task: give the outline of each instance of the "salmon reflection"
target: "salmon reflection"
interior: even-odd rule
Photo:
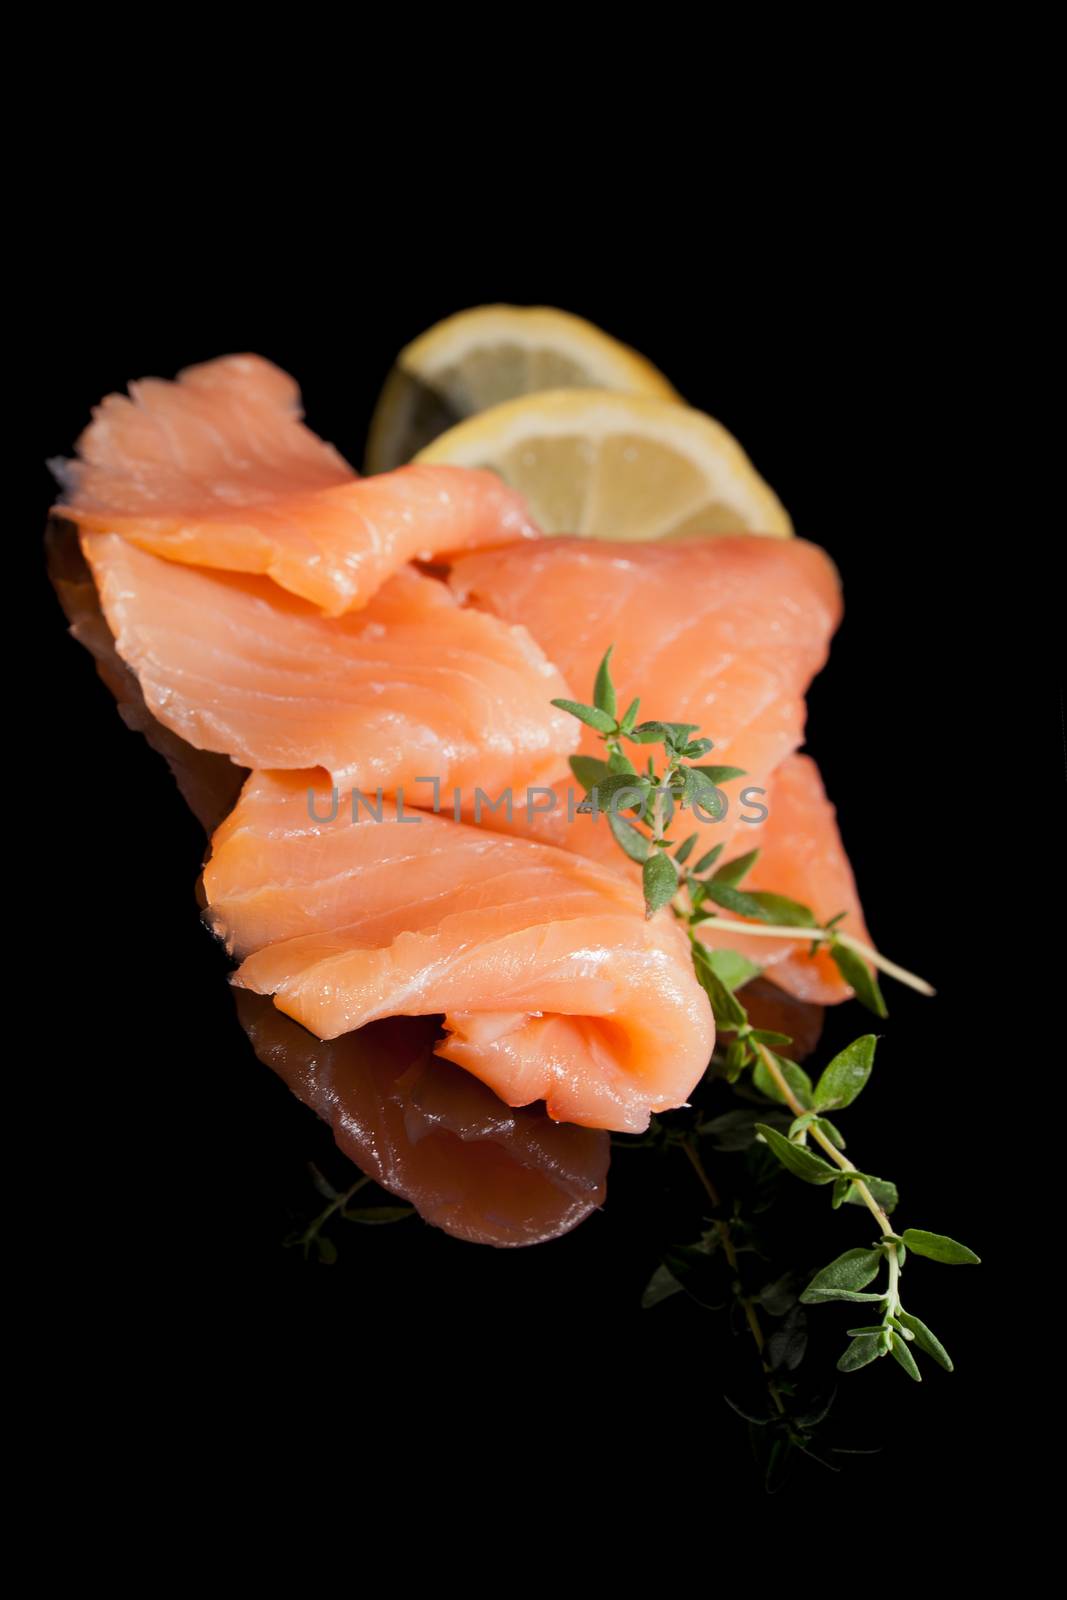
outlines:
[[[279,1012],[269,998],[236,990],[237,1013],[259,1059],[278,1073],[297,1097],[331,1125],[338,1147],[364,1172],[415,1207],[425,1220],[466,1241],[505,1247],[544,1243],[572,1229],[604,1202],[611,1141],[605,1132],[551,1121],[542,1108],[509,1108],[472,1075],[432,1054],[440,1029],[438,1018],[391,1018],[325,1043]]]
[[[93,656],[99,676],[114,697],[123,721],[165,759],[185,801],[209,837],[233,807],[248,772],[225,756],[197,749],[160,724],[147,708],[137,678],[118,655],[112,635],[103,616],[92,577],[82,555],[73,524],[53,517],[46,531],[46,550],[49,576],[70,626],[71,635]]]
[[[815,1051],[822,1033],[825,1009],[822,1005],[798,998],[762,976],[746,984],[739,994],[753,1027],[787,1034],[793,1041],[787,1052],[792,1059],[802,1061]]]

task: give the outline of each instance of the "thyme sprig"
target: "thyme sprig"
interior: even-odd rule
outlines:
[[[668,831],[677,813],[686,809],[701,823],[722,822],[730,801],[721,786],[746,775],[743,768],[697,763],[715,747],[712,739],[700,736],[698,725],[660,721],[636,722],[640,701],[634,699],[620,718],[611,670],[612,645],[598,667],[591,706],[562,698],[551,702],[597,732],[605,745],[607,757],[572,756],[571,770],[587,792],[578,810],[599,818],[602,811],[615,840],[630,859],[640,864],[647,917],[676,900],[675,911],[691,931],[714,918],[716,931],[810,943],[813,954],[821,943],[858,999],[881,1019],[889,1015],[873,967],[926,995],[934,995],[932,985],[839,928],[844,911],[820,923],[810,908],[784,895],[739,887],[759,856],[757,849],[718,865],[724,844],[712,846],[690,867],[690,858],[700,839],[698,832],[674,841]],[[651,755],[641,771],[623,748],[623,742],[662,746],[665,755],[659,770]],[[753,920],[742,922],[721,916],[722,910]]]
[[[282,1241],[283,1247],[300,1249],[306,1261],[314,1257],[320,1265],[333,1266],[338,1258],[338,1250],[333,1238],[325,1230],[336,1220],[366,1225],[379,1225],[402,1221],[416,1214],[413,1206],[390,1204],[353,1207],[350,1202],[373,1181],[369,1175],[362,1175],[343,1191],[338,1191],[314,1164],[309,1164],[309,1173],[314,1189],[328,1204],[303,1227],[288,1234]]]
[[[865,1204],[879,1226],[880,1237],[867,1247],[847,1250],[814,1275],[799,1299],[808,1306],[838,1300],[867,1304],[881,1313],[880,1322],[848,1329],[851,1342],[837,1363],[838,1371],[851,1372],[889,1353],[916,1382],[922,1379],[911,1344],[951,1372],[954,1367],[944,1347],[923,1321],[903,1308],[899,1284],[908,1252],[950,1265],[978,1264],[979,1259],[969,1248],[944,1235],[912,1228],[897,1232],[889,1217],[899,1203],[896,1184],[859,1170],[844,1153],[845,1139],[825,1112],[839,1112],[854,1102],[871,1075],[877,1041],[871,1033],[857,1038],[830,1061],[814,1085],[802,1067],[779,1056],[745,1021],[737,1035],[750,1041],[755,1058],[753,1082],[786,1105],[795,1117],[786,1133],[759,1121],[754,1128],[786,1171],[812,1186],[831,1185],[831,1203],[835,1209],[848,1202]],[[885,1288],[869,1289],[885,1266],[887,1273]],[[822,1148],[828,1161],[811,1149],[809,1139]]]
[[[952,1238],[912,1227],[898,1233],[889,1217],[899,1203],[896,1184],[860,1169],[844,1154],[845,1139],[827,1113],[838,1114],[854,1102],[871,1076],[878,1038],[863,1034],[832,1059],[814,1084],[804,1068],[781,1053],[794,1042],[788,1035],[754,1027],[735,989],[760,969],[729,948],[709,948],[700,930],[713,921],[716,932],[802,940],[815,952],[822,943],[857,999],[881,1019],[888,1013],[873,967],[927,995],[934,993],[930,984],[839,929],[844,912],[820,924],[810,908],[786,896],[741,887],[759,854],[757,849],[720,865],[721,843],[688,864],[701,836],[696,832],[674,841],[669,830],[676,815],[688,807],[701,822],[721,822],[728,806],[721,785],[745,775],[743,769],[699,764],[715,746],[694,724],[637,720],[637,699],[619,716],[609,647],[597,671],[592,706],[563,699],[552,702],[600,734],[607,758],[574,757],[570,766],[587,793],[580,810],[604,815],[621,850],[640,865],[647,917],[669,906],[688,934],[696,976],[710,999],[720,1037],[730,1041],[712,1068],[733,1083],[747,1071],[758,1094],[787,1108],[793,1118],[785,1130],[764,1120],[753,1129],[783,1168],[806,1184],[830,1187],[834,1210],[847,1203],[865,1205],[880,1229],[875,1242],[845,1252],[815,1274],[799,1298],[805,1306],[838,1300],[868,1305],[879,1320],[848,1329],[851,1341],[837,1364],[842,1372],[854,1371],[889,1353],[916,1382],[922,1379],[913,1348],[952,1371],[947,1351],[925,1323],[902,1306],[901,1277],[909,1252],[946,1264],[977,1264],[978,1256]],[[763,1362],[770,1398],[780,1414],[784,1408],[753,1302],[741,1296],[746,1318]],[[641,771],[623,748],[624,743],[663,747],[661,763],[650,757]],[[714,1206],[717,1196],[690,1138],[681,1143]],[[730,1223],[719,1217],[700,1248],[716,1238],[734,1263]],[[885,1270],[884,1287],[870,1289]]]

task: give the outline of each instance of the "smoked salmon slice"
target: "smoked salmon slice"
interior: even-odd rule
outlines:
[[[676,839],[698,833],[693,859],[715,844],[725,844],[724,862],[758,847],[761,853],[744,886],[780,893],[810,906],[820,921],[844,911],[842,930],[867,940],[856,883],[814,761],[794,753],[804,734],[804,691],[824,661],[842,610],[836,570],[821,549],[803,542],[726,537],[694,542],[636,545],[563,539],[460,557],[449,580],[460,597],[503,618],[521,617],[581,698],[587,698],[604,650],[613,644],[612,673],[625,698],[641,694],[641,718],[692,722],[716,742],[707,762],[744,767],[747,776],[724,787],[732,806],[721,822],[704,822],[680,810],[671,831]],[[806,944],[715,932],[711,922],[702,931],[707,941],[740,949],[794,996],[823,1004],[845,1000],[852,994],[825,951],[810,956]],[[604,819],[573,811],[574,779],[557,782],[552,811],[516,809],[510,825],[502,814],[486,817],[487,825],[534,837],[617,867],[626,863]],[[604,749],[591,730],[583,730],[582,752],[600,756]],[[753,791],[751,805],[738,803],[744,791]]]
[[[285,373],[259,356],[238,354],[188,368],[173,382],[152,378],[129,384],[129,396],[106,396],[76,446],[78,460],[52,463],[65,493],[61,512],[86,529],[119,534],[170,561],[263,575],[335,616],[365,604],[388,577],[410,560],[537,536],[520,497],[490,471],[418,465],[360,480],[339,454],[303,424],[298,386]]]
[[[435,1018],[393,1018],[324,1043],[278,1011],[269,1000],[246,990],[237,992],[238,1017],[259,1059],[277,1073],[298,1098],[331,1126],[338,1146],[363,1172],[414,1206],[426,1221],[463,1240],[500,1247],[526,1246],[554,1239],[573,1229],[604,1202],[611,1144],[607,1132],[551,1121],[540,1107],[509,1108],[469,1073],[433,1055],[440,1029]]]
[[[821,549],[801,541],[744,536],[644,545],[561,538],[458,558],[451,571],[451,587],[462,600],[512,622],[520,617],[580,699],[588,699],[600,660],[613,644],[612,672],[624,699],[641,696],[640,718],[691,722],[715,742],[706,762],[742,768],[746,775],[722,789],[730,804],[721,821],[686,820],[685,832],[698,832],[699,852],[751,830],[747,818],[758,817],[771,772],[802,742],[805,717],[804,691],[826,659],[830,639],[842,613],[837,571]],[[566,780],[557,787],[554,809],[535,816],[524,813],[517,826],[537,837],[606,860],[617,850],[605,821],[574,813],[565,792],[575,784]],[[582,754],[602,757],[604,748],[592,730],[582,727]],[[747,807],[740,798],[748,790],[757,791]]]
[[[337,785],[407,793],[410,805],[433,803],[428,777],[469,794],[478,786],[494,796],[507,786],[550,783],[566,771],[566,757],[578,744],[577,724],[550,701],[570,691],[524,629],[460,606],[445,585],[410,568],[402,569],[357,613],[332,619],[266,579],[176,565],[115,534],[82,533],[82,543],[118,653],[137,676],[149,710],[162,724],[199,749],[224,753],[244,767],[279,769],[325,768]]]
[[[459,598],[506,621],[523,623],[570,684],[576,698],[588,701],[600,659],[613,644],[612,674],[625,700],[641,696],[640,719],[694,723],[715,745],[706,762],[743,768],[746,776],[723,789],[731,804],[722,822],[687,824],[701,836],[701,849],[731,838],[744,810],[739,797],[744,788],[765,788],[771,772],[802,742],[805,717],[804,691],[827,657],[829,642],[842,614],[838,573],[822,550],[802,541],[743,536],[678,542],[635,544],[562,538],[462,556],[453,564],[450,583]],[[536,824],[540,836],[562,845],[573,828],[563,804]],[[583,727],[581,751],[590,756],[604,755],[595,732]],[[579,823],[570,845],[579,849],[578,837],[593,824]],[[605,822],[595,824],[611,843]]]
[[[544,1100],[551,1118],[620,1131],[644,1130],[652,1112],[682,1105],[707,1067],[715,1037],[709,1000],[695,979],[687,938],[666,912],[646,921],[640,890],[623,875],[564,851],[426,813],[400,820],[397,808],[385,800],[380,822],[365,814],[314,820],[326,797],[309,798],[309,775],[253,772],[233,813],[217,831],[203,883],[209,923],[243,961],[234,980],[239,987],[274,996],[277,1007],[325,1040],[389,1016],[443,1014],[446,1036],[435,1052],[473,1073],[510,1106]]]
[[[604,1203],[611,1144],[606,1132],[551,1121],[540,1107],[508,1108],[471,1074],[433,1055],[440,1030],[436,1018],[392,1018],[331,1042],[321,1042],[257,994],[235,990],[240,1021],[260,1060],[277,1072],[293,1093],[331,1126],[339,1148],[377,1183],[411,1203],[426,1221],[458,1238],[502,1248],[546,1242],[571,1230]],[[197,750],[157,721],[147,710],[137,679],[117,654],[73,526],[55,521],[46,534],[49,575],[77,641],[92,654],[102,681],[115,697],[124,722],[164,757],[187,803],[209,835],[231,811],[246,774],[221,755]]]

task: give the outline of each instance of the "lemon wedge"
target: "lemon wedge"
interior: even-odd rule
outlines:
[[[468,416],[516,397],[545,390],[594,387],[677,400],[677,394],[660,372],[645,358],[580,317],[553,308],[488,305],[458,313],[435,325],[401,351],[380,396],[369,430],[366,463],[368,472],[387,470],[404,463],[439,434]]]
[[[567,533],[620,540],[670,539],[742,532],[787,537],[794,532],[788,514],[732,435],[709,416],[667,398],[599,389],[567,388],[527,395],[489,408],[449,429],[417,454],[416,461],[491,468],[526,497],[533,518],[546,533]]]

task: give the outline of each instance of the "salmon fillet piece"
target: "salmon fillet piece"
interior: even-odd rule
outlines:
[[[740,536],[671,543],[636,544],[561,538],[463,556],[454,562],[449,583],[462,600],[509,622],[522,622],[569,683],[577,700],[590,701],[596,670],[608,646],[615,645],[611,671],[625,701],[641,695],[640,719],[694,723],[715,745],[706,762],[743,768],[747,775],[724,788],[731,807],[719,823],[686,822],[685,832],[698,831],[702,850],[731,838],[741,816],[740,790],[766,787],[771,772],[802,742],[807,684],[824,663],[842,610],[838,574],[824,551],[803,541]],[[579,822],[575,833],[563,803],[536,824],[538,835],[563,846],[573,831],[572,846],[592,824]],[[603,747],[593,730],[583,727],[581,753],[602,756]],[[595,826],[611,841],[603,822]]]
[[[299,390],[290,376],[257,355],[236,355],[188,368],[173,382],[152,378],[129,384],[129,396],[111,395],[103,400],[76,446],[78,460],[52,463],[64,491],[63,513],[91,531],[118,533],[170,561],[267,576],[333,616],[364,605],[388,577],[410,560],[537,536],[520,497],[491,472],[444,466],[414,466],[360,480],[339,454],[303,424]]]
[[[551,1121],[541,1108],[508,1108],[468,1072],[433,1055],[440,1030],[436,1018],[393,1018],[325,1044],[280,1012],[268,998],[237,989],[238,1017],[259,1059],[280,1075],[290,1089],[332,1127],[339,1148],[377,1183],[411,1203],[426,1221],[461,1239],[505,1248],[545,1242],[568,1232],[604,1203],[611,1142],[605,1132]],[[123,720],[165,758],[187,803],[209,834],[231,812],[246,775],[224,756],[195,749],[156,720],[146,708],[138,681],[116,652],[72,524],[54,522],[47,531],[48,571],[76,640],[92,653],[100,676],[117,701]]]
[[[275,997],[275,1005],[323,1039],[332,1039],[387,1016],[444,1014],[446,1035],[435,1052],[473,1073],[510,1106],[544,1100],[551,1118],[620,1131],[642,1131],[652,1112],[683,1105],[708,1064],[715,1037],[710,1006],[694,975],[686,937],[666,912],[646,921],[640,891],[626,877],[570,853],[425,813],[401,823],[396,807],[384,801],[382,819],[314,821],[309,813],[310,774],[252,773],[233,813],[217,831],[203,881],[208,921],[242,962],[234,980],[238,986]]]
[[[431,789],[415,780],[432,776],[463,791],[553,781],[566,771],[566,755],[578,745],[577,724],[550,703],[568,687],[524,629],[460,606],[445,585],[408,567],[395,574],[364,609],[333,619],[266,579],[174,565],[116,534],[82,533],[81,540],[118,653],[137,676],[149,710],[162,724],[198,749],[221,752],[245,767],[283,769],[325,768],[337,785],[355,785],[366,791],[408,789],[409,804],[430,803]]]
[[[412,1204],[426,1221],[465,1241],[501,1247],[527,1246],[557,1238],[575,1227],[604,1202],[611,1144],[607,1132],[551,1121],[539,1107],[508,1108],[477,1078],[433,1055],[440,1029],[435,1018],[396,1018],[372,1024],[356,1033],[323,1043],[280,1012],[269,1000],[246,990],[237,992],[238,1017],[259,1059],[279,1074],[293,1093],[332,1127],[338,1147],[363,1171],[388,1190]]]
[[[844,910],[843,931],[868,939],[855,883],[817,768],[810,758],[793,754],[804,736],[804,691],[824,661],[842,610],[838,578],[829,557],[812,544],[740,536],[679,543],[635,545],[564,539],[459,557],[452,568],[451,585],[462,598],[503,618],[522,617],[581,699],[588,700],[601,656],[614,643],[613,675],[625,700],[641,693],[641,718],[693,722],[716,743],[706,762],[741,766],[747,776],[725,786],[732,805],[724,821],[709,823],[680,810],[670,831],[677,840],[697,832],[692,860],[714,845],[725,844],[724,861],[760,847],[761,855],[744,886],[778,892],[811,906],[820,920]],[[573,778],[556,783],[552,811],[486,815],[484,824],[550,842],[633,874],[604,820],[567,809]],[[852,993],[825,952],[809,958],[807,946],[705,930],[704,938],[741,950],[796,997],[824,1004],[848,999]],[[591,730],[583,729],[582,753],[602,756],[603,746]],[[741,790],[758,788],[757,805],[739,805]],[[766,819],[753,823],[759,807],[767,807]]]

